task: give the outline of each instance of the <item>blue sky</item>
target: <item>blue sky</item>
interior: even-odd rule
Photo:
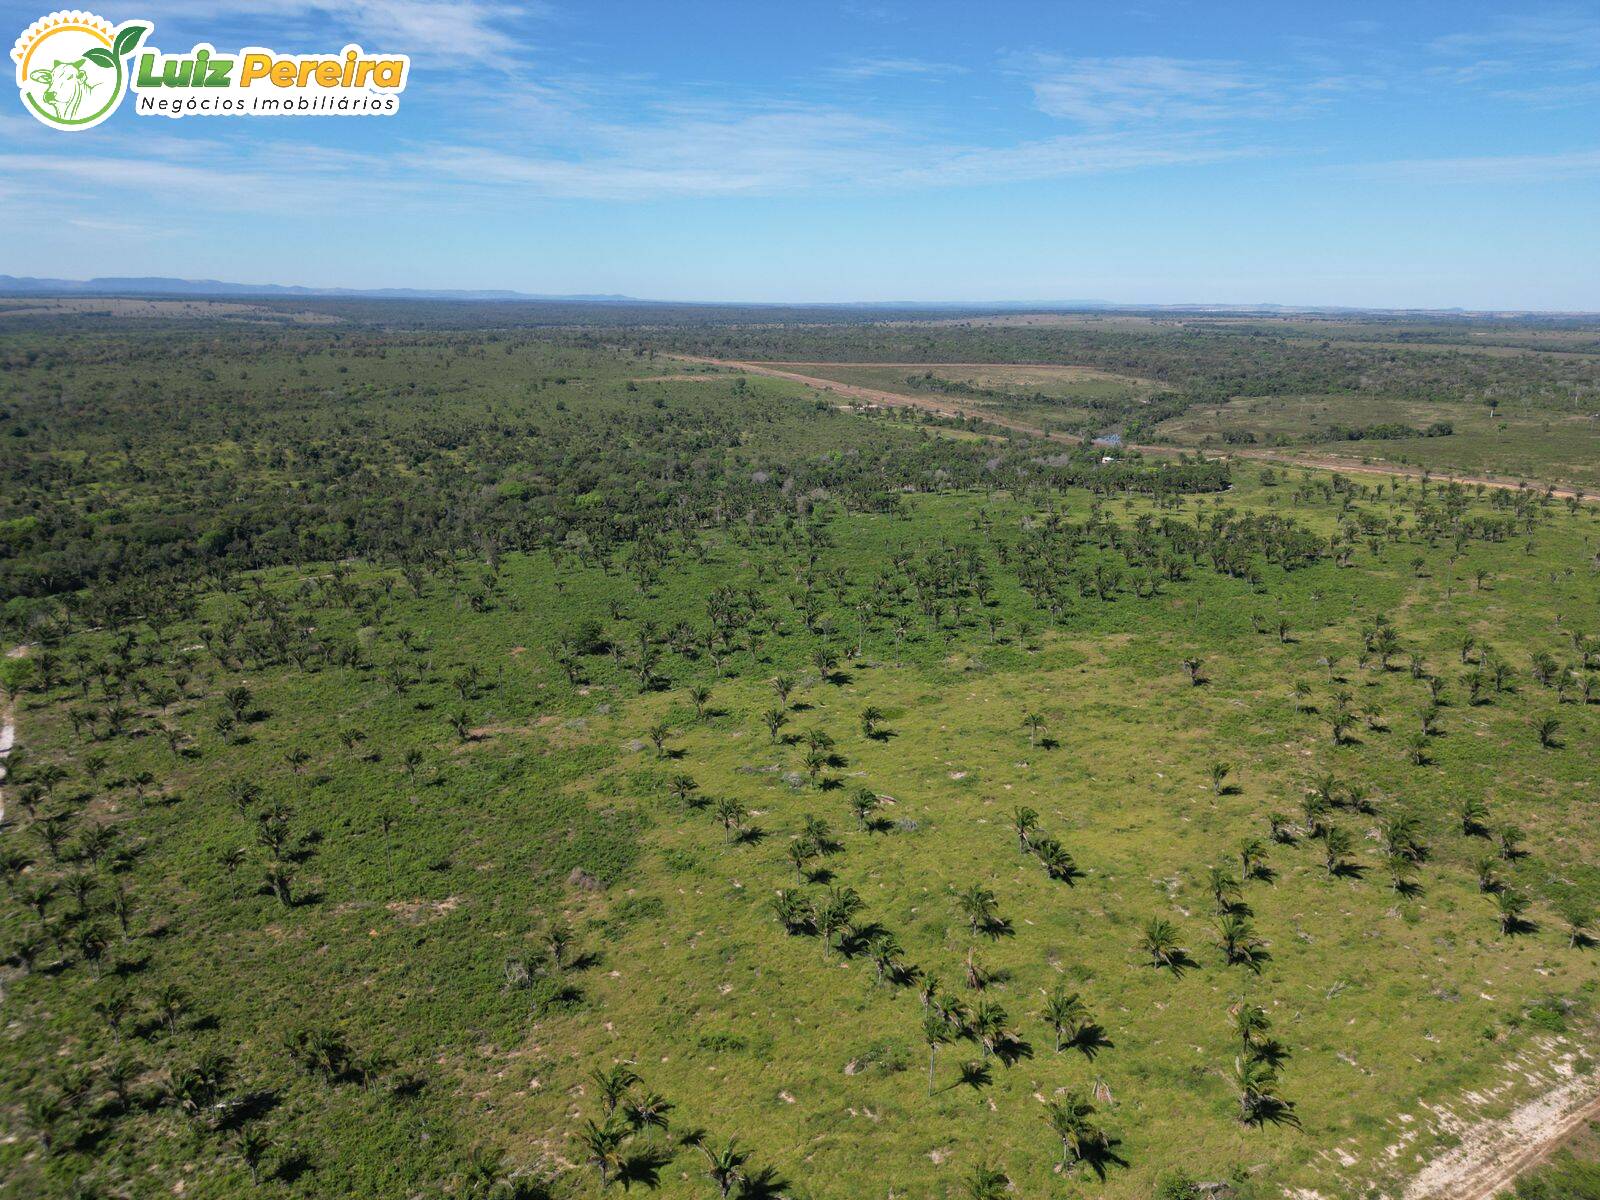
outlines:
[[[0,273],[72,277],[153,274],[322,285],[448,287],[754,301],[973,300],[1281,303],[1600,310],[1600,6],[1472,3],[958,3],[572,2],[568,0],[156,0],[96,10],[113,22],[148,17],[162,50],[262,44],[287,53],[338,49],[347,41],[413,56],[412,79],[395,118],[154,119],[123,109],[101,127],[71,136],[42,128],[16,107],[0,106]],[[0,0],[3,29],[19,31],[44,11]]]

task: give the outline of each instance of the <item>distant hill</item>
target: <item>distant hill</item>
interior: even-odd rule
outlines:
[[[221,298],[318,298],[560,303],[602,305],[642,305],[668,309],[830,310],[836,312],[919,312],[944,314],[1075,312],[1101,312],[1203,316],[1382,316],[1513,319],[1587,316],[1578,312],[1503,310],[1364,308],[1332,305],[1186,303],[1127,303],[1093,299],[1031,300],[918,300],[770,302],[649,300],[621,294],[549,294],[500,289],[351,288],[249,283],[168,277],[101,277],[85,280],[0,275],[0,296],[93,296]]]
[[[275,284],[251,284],[212,280],[190,280],[168,277],[102,277],[86,280],[78,280],[0,275],[0,294],[53,295],[156,295],[198,297],[321,297],[532,301],[541,300],[600,303],[640,303],[624,295],[553,295],[524,293],[510,290],[470,290],[393,288],[376,289],[324,288]]]

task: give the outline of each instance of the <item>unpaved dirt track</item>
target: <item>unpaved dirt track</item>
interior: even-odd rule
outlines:
[[[905,395],[858,385],[846,384],[760,363],[682,355],[671,355],[675,360],[724,367],[766,377],[785,379],[849,398],[886,407],[899,407],[920,409],[955,419],[976,419],[994,425],[1037,436],[1076,443],[1081,439],[1067,435],[1047,433],[1037,426],[1001,415],[940,400]]]
[[[15,742],[15,699],[9,699],[0,714],[0,784],[3,784],[7,774],[6,763]],[[6,658],[23,658],[27,652],[26,645],[20,645],[6,652]],[[4,789],[0,786],[0,827],[4,826],[5,812]]]
[[[1545,1042],[1508,1064],[1508,1078],[1518,1076],[1545,1089],[1499,1118],[1473,1119],[1473,1099],[1458,1107],[1426,1107],[1426,1124],[1459,1140],[1427,1163],[1407,1183],[1400,1200],[1494,1200],[1523,1173],[1540,1164],[1590,1121],[1600,1118],[1600,1079],[1584,1071],[1569,1041],[1567,1052],[1558,1054],[1562,1044]]]
[[[1595,501],[1600,497],[1583,489],[1551,484],[1531,479],[1512,481],[1500,478],[1459,474],[1402,465],[1355,462],[1335,456],[1297,455],[1291,452],[1230,448],[1221,456],[1345,473],[1372,474],[1417,479],[1427,475],[1432,483],[1455,483],[1465,486],[1482,486],[1496,489],[1542,493],[1548,490],[1556,497]],[[1154,449],[1158,452],[1164,448],[1139,447],[1144,450]]]
[[[1077,436],[1048,432],[1036,425],[1004,415],[943,400],[908,395],[811,376],[789,368],[800,366],[918,366],[926,368],[941,366],[1034,367],[1047,364],[994,364],[925,363],[915,364],[779,363],[775,364],[684,355],[664,355],[678,361],[723,367],[763,376],[790,380],[842,396],[884,406],[916,408],[959,419],[974,419],[1019,432],[1071,443],[1082,441]],[[1207,452],[1212,458],[1235,458],[1334,472],[1420,479],[1426,474],[1431,481],[1516,491],[1549,492],[1556,497],[1600,501],[1600,497],[1576,488],[1529,479],[1518,482],[1437,471],[1401,465],[1351,462],[1334,456],[1298,456],[1291,453],[1230,447],[1222,452]],[[1167,456],[1203,452],[1197,447],[1129,445],[1142,453]]]

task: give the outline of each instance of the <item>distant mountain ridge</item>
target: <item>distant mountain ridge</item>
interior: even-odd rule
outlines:
[[[1495,309],[1366,307],[1309,304],[1130,303],[1091,299],[1067,299],[1048,301],[990,300],[954,300],[810,301],[780,302],[655,300],[619,294],[544,294],[501,289],[354,288],[252,283],[169,277],[99,277],[86,280],[0,275],[0,296],[113,296],[256,299],[314,298],[531,302],[688,307],[913,311],[962,313],[1099,311],[1103,312],[1238,316],[1353,315],[1517,318],[1582,317],[1594,315],[1583,311]]]
[[[532,294],[509,290],[381,288],[375,289],[327,288],[274,284],[249,284],[212,280],[191,280],[168,277],[101,277],[85,280],[11,276],[0,274],[0,294],[51,295],[154,295],[196,297],[307,297],[545,301],[551,300],[602,303],[640,303],[632,297],[611,294],[561,295]]]

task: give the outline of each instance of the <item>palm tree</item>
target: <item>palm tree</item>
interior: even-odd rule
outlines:
[[[710,689],[703,685],[695,685],[689,689],[688,695],[695,709],[697,719],[704,719],[707,704],[711,697],[712,693]]]
[[[686,773],[675,774],[669,784],[670,793],[682,804],[688,804],[690,796],[698,790],[698,785],[694,778]]]
[[[111,1060],[101,1072],[101,1080],[107,1086],[116,1102],[118,1111],[125,1113],[130,1110],[133,1085],[143,1072],[144,1068],[137,1060],[127,1056],[121,1056]]]
[[[1038,734],[1046,727],[1046,722],[1043,716],[1036,712],[1030,712],[1023,718],[1023,726],[1028,729],[1030,738],[1030,748],[1036,745]]]
[[[65,1108],[60,1098],[52,1094],[37,1094],[28,1098],[24,1106],[26,1122],[32,1128],[44,1151],[48,1154],[52,1149],[58,1124],[65,1115]]]
[[[1012,822],[1018,838],[1019,849],[1027,850],[1038,825],[1039,815],[1032,807],[1018,806],[1013,811]]]
[[[995,921],[998,908],[997,897],[992,890],[979,884],[972,884],[956,894],[957,907],[968,922],[972,932],[976,934],[980,929],[991,926]]]
[[[806,931],[815,923],[816,917],[812,904],[804,895],[780,890],[773,898],[771,903],[774,914],[789,934],[798,934]]]
[[[261,1164],[273,1144],[265,1132],[254,1126],[245,1126],[234,1131],[231,1137],[232,1148],[246,1166],[250,1174],[253,1186],[259,1186]]]
[[[1324,841],[1324,864],[1328,874],[1337,874],[1346,869],[1346,858],[1354,848],[1353,838],[1346,829],[1331,826],[1327,831]]]
[[[731,843],[734,839],[735,831],[741,827],[747,811],[741,802],[731,797],[723,797],[716,802],[715,811],[717,817],[724,827],[726,840]]]
[[[1072,1089],[1060,1100],[1047,1103],[1044,1119],[1061,1145],[1061,1167],[1066,1172],[1092,1152],[1103,1142],[1104,1135],[1091,1119],[1097,1110],[1094,1104],[1079,1089]]]
[[[1474,862],[1474,869],[1480,893],[1493,893],[1501,890],[1503,885],[1498,872],[1499,860],[1493,856],[1482,856]]]
[[[1545,716],[1537,720],[1534,727],[1540,746],[1547,749],[1556,747],[1558,743],[1556,738],[1561,722],[1553,716]]]
[[[775,743],[778,732],[789,720],[787,713],[780,709],[774,708],[766,711],[763,716],[763,721],[769,733],[769,742]]]
[[[1500,826],[1496,831],[1496,838],[1498,845],[1500,857],[1506,861],[1512,861],[1521,856],[1520,844],[1525,836],[1516,824],[1507,823]]]
[[[1157,917],[1148,921],[1141,936],[1140,949],[1151,958],[1152,965],[1158,968],[1175,966],[1184,952],[1179,945],[1176,927],[1166,919]]]
[[[460,1185],[456,1194],[463,1200],[498,1200],[506,1194],[510,1186],[510,1175],[502,1152],[478,1145],[470,1151],[460,1170]]]
[[[808,838],[802,836],[791,841],[785,851],[785,855],[795,869],[798,882],[804,883],[810,862],[818,855],[817,845]]]
[[[114,1042],[120,1045],[121,1028],[132,1008],[132,1001],[126,992],[118,990],[110,992],[95,1002],[93,1008],[96,1014],[103,1020],[113,1036]]]
[[[1011,1181],[1005,1171],[989,1163],[980,1162],[974,1165],[963,1185],[968,1200],[1005,1200],[1011,1186]]]
[[[928,1092],[930,1096],[934,1094],[936,1055],[938,1046],[948,1043],[951,1039],[950,1029],[943,1015],[931,1009],[924,1013],[922,1025],[924,1039],[929,1049]]]
[[[878,726],[884,719],[883,711],[875,706],[869,705],[862,710],[860,718],[863,735],[869,739],[876,736]]]
[[[1058,984],[1056,989],[1047,995],[1040,1016],[1053,1029],[1055,1052],[1060,1053],[1064,1044],[1064,1034],[1066,1042],[1074,1042],[1090,1021],[1088,1005],[1077,992],[1070,992]]]
[[[613,1114],[609,1114],[602,1125],[586,1119],[577,1136],[585,1162],[596,1169],[603,1189],[615,1174],[624,1167],[622,1145],[629,1133],[627,1126]]]
[[[1228,914],[1221,917],[1218,922],[1218,947],[1223,951],[1226,962],[1230,965],[1246,965],[1259,970],[1259,952],[1261,944],[1255,935],[1252,923],[1243,917]]]
[[[588,1078],[594,1083],[598,1097],[608,1117],[614,1113],[622,1100],[641,1080],[637,1073],[626,1063],[617,1063],[606,1069],[594,1069]]]
[[[1247,837],[1239,844],[1239,858],[1242,878],[1248,880],[1262,873],[1266,865],[1267,853],[1267,845],[1258,837]]]
[[[822,902],[817,906],[815,920],[825,952],[831,947],[834,936],[848,929],[863,907],[863,903],[858,893],[848,885],[831,887]]]
[[[811,785],[816,787],[821,772],[829,761],[829,754],[819,748],[809,748],[805,754],[802,761]]]
[[[668,1114],[674,1106],[659,1093],[648,1089],[628,1096],[621,1102],[624,1117],[630,1127],[636,1132],[649,1128],[665,1130],[669,1124]]]
[[[292,886],[294,878],[294,870],[281,861],[275,860],[265,868],[264,880],[267,887],[278,900],[283,907],[288,908],[293,906]]]
[[[871,941],[871,952],[875,968],[877,981],[881,983],[887,978],[891,980],[898,976],[903,948],[898,938],[890,931],[881,931]]]
[[[657,758],[665,757],[665,751],[664,744],[671,731],[670,726],[665,723],[658,722],[650,726],[647,732],[647,736],[654,746]]]
[[[1224,761],[1218,760],[1211,763],[1209,771],[1212,789],[1213,793],[1217,795],[1223,794],[1226,779],[1231,771],[1231,765]]]
[[[1530,906],[1530,901],[1523,893],[1511,888],[1506,888],[1495,893],[1495,901],[1498,913],[1501,932],[1508,935],[1518,932],[1523,926],[1523,918]]]
[[[188,1011],[190,1004],[187,994],[177,984],[167,983],[158,990],[153,1001],[153,1007],[156,1014],[168,1027],[170,1033],[176,1036],[179,1022]]]
[[[1264,1009],[1257,1005],[1242,1001],[1229,1010],[1233,1025],[1234,1031],[1239,1038],[1242,1052],[1248,1056],[1254,1056],[1255,1049],[1270,1027],[1270,1021]]]
[[[862,829],[868,829],[873,815],[881,802],[878,797],[870,788],[862,787],[855,790],[851,798],[851,805],[853,813]]]
[[[1077,873],[1076,863],[1072,855],[1053,838],[1042,837],[1037,839],[1034,845],[1034,853],[1051,879],[1071,881]]]
[[[1277,1072],[1269,1061],[1247,1054],[1235,1057],[1231,1077],[1238,1093],[1239,1121],[1245,1124],[1260,1124],[1270,1112],[1285,1108],[1286,1104],[1277,1093]]]
[[[995,1052],[1001,1042],[1008,1038],[1009,1032],[1007,1027],[1008,1013],[998,1002],[982,999],[973,1008],[971,1019],[972,1032],[979,1042],[985,1058]]]
[[[792,676],[785,674],[780,674],[771,681],[773,688],[781,703],[786,705],[789,697],[795,687],[795,681]]]
[[[1592,944],[1591,929],[1594,920],[1593,911],[1581,901],[1572,901],[1563,906],[1562,915],[1568,925],[1569,949]]]
[[[1219,914],[1229,913],[1238,902],[1241,894],[1241,883],[1233,875],[1226,865],[1218,864],[1208,868],[1208,887],[1213,897],[1215,908]]]
[[[549,956],[552,965],[559,971],[565,968],[566,953],[575,940],[574,930],[567,922],[559,917],[553,917],[543,932],[544,947]]]
[[[746,1168],[749,1160],[749,1153],[738,1148],[736,1139],[730,1138],[723,1149],[715,1149],[708,1145],[703,1137],[697,1135],[691,1142],[706,1158],[705,1174],[718,1186],[720,1196],[725,1200],[736,1186],[742,1186],[749,1178]]]

